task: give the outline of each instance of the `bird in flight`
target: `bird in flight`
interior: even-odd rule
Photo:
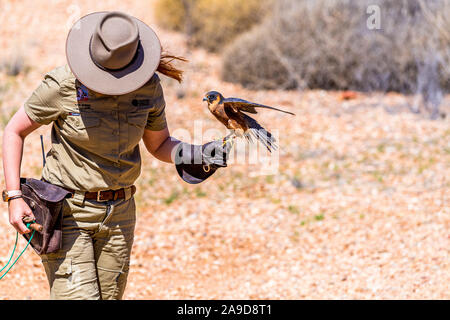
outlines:
[[[208,108],[215,117],[218,120],[233,132],[225,138],[224,141],[228,141],[228,138],[245,137],[249,142],[253,142],[252,137],[261,142],[268,150],[270,152],[277,149],[276,141],[270,132],[265,129],[254,119],[246,113],[257,114],[257,109],[270,109],[293,115],[293,113],[268,106],[251,102],[237,98],[224,98],[222,94],[216,91],[209,91],[202,100],[207,102]]]

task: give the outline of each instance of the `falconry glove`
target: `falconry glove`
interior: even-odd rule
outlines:
[[[227,161],[232,145],[225,140],[216,140],[202,145],[194,145],[182,142],[177,148],[175,159],[175,165],[178,173],[184,181],[190,184],[197,184],[202,182],[212,175],[218,168],[227,167]]]

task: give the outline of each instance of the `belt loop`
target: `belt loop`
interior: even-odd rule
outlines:
[[[132,191],[131,187],[126,187],[128,188],[124,188],[124,195],[125,201],[129,201],[127,200],[131,199],[132,195]]]
[[[72,202],[77,205],[79,206],[83,206],[84,204],[85,196],[85,192],[83,191],[75,191],[74,193],[73,200]]]

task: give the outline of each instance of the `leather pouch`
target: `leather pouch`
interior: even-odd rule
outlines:
[[[68,191],[58,186],[48,183],[44,181],[31,178],[21,178],[20,181],[23,198],[33,212],[36,222],[44,227],[42,232],[35,232],[30,244],[38,255],[56,252],[62,247],[62,206],[64,199],[73,195]],[[29,241],[31,233],[22,235]]]

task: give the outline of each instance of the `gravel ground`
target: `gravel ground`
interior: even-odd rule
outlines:
[[[201,185],[192,186],[180,181],[173,166],[159,162],[142,149],[143,159],[142,175],[137,182],[138,221],[128,284],[124,299],[450,299],[450,267],[449,263],[450,231],[450,140],[449,119],[430,120],[426,116],[407,112],[415,98],[396,94],[357,94],[346,101],[340,92],[310,91],[301,92],[251,91],[219,80],[220,57],[200,50],[187,51],[183,36],[162,30],[152,24],[151,9],[148,1],[103,1],[101,5],[79,0],[74,7],[70,1],[54,0],[50,10],[47,1],[23,0],[0,10],[0,20],[6,21],[0,29],[0,64],[10,60],[11,56],[21,56],[28,70],[14,78],[0,71],[0,105],[4,124],[13,110],[22,104],[39,82],[45,72],[64,63],[64,41],[71,15],[78,9],[81,15],[93,11],[113,8],[130,12],[155,27],[165,48],[190,60],[186,68],[186,79],[183,86],[163,78],[169,127],[174,136],[189,142],[206,142],[211,137],[185,136],[215,128],[225,136],[225,131],[212,117],[201,101],[205,92],[215,89],[224,94],[280,107],[296,113],[296,118],[270,111],[262,112],[256,117],[265,127],[278,133],[281,147],[276,175],[262,172],[263,166],[235,161]],[[30,248],[0,284],[0,299],[48,299],[48,284],[39,258]],[[49,149],[49,127],[44,127],[27,137],[21,176],[39,177],[41,168],[39,134],[45,134],[46,151]],[[0,266],[6,263],[14,242],[15,232],[8,224],[6,204],[0,206]],[[443,103],[443,111],[450,109],[450,96]],[[21,238],[19,249],[26,244]]]

